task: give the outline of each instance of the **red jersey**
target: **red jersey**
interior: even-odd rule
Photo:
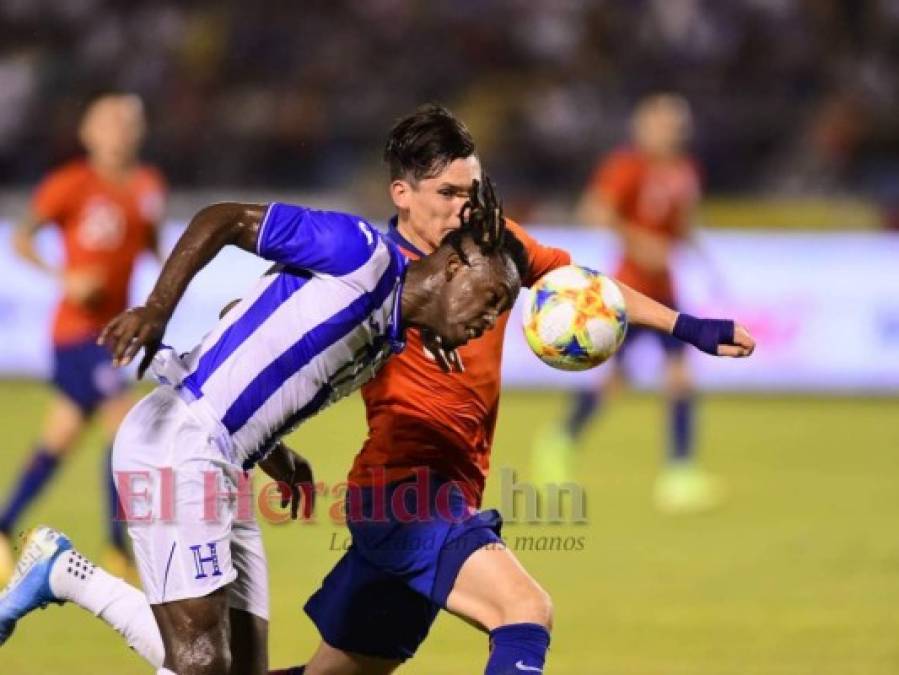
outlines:
[[[508,310],[499,319],[494,329],[457,350],[465,370],[461,373],[444,373],[425,351],[418,330],[406,330],[407,345],[404,351],[390,359],[375,378],[362,387],[369,431],[361,452],[356,457],[349,476],[350,483],[368,487],[377,481],[391,482],[413,476],[416,468],[425,467],[461,484],[472,506],[479,506],[489,468],[491,447],[498,413],[504,331],[510,315]],[[529,275],[522,283],[529,286],[550,270],[571,263],[570,255],[565,251],[540,245],[517,224],[507,220],[508,227],[526,247],[529,263]],[[422,254],[402,239],[394,229],[390,235],[413,260]]]
[[[694,163],[686,158],[664,163],[653,162],[644,154],[637,150],[626,149],[613,152],[596,170],[588,188],[593,191],[614,210],[627,227],[637,228],[660,235],[671,240],[682,238],[688,230],[690,215],[700,196],[700,182]],[[625,254],[615,275],[622,282],[659,301],[672,305],[674,298],[673,285],[670,270],[659,272],[646,270]]]
[[[86,340],[99,333],[106,323],[127,307],[128,290],[134,265],[139,254],[151,244],[154,227],[162,215],[165,196],[164,182],[159,171],[147,166],[140,166],[133,171],[127,181],[121,184],[112,183],[102,177],[83,159],[62,166],[48,175],[36,189],[31,208],[39,220],[55,222],[62,234],[66,271],[82,271],[101,276],[104,285],[102,295],[97,302],[88,307],[65,298],[58,305],[53,325],[52,336],[54,344],[65,344]]]

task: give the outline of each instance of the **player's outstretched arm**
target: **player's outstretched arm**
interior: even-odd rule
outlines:
[[[629,321],[634,324],[647,327],[672,334],[680,340],[690,343],[700,350],[713,355],[735,357],[745,357],[751,355],[755,347],[755,341],[745,328],[731,320],[709,319],[702,319],[678,312],[660,303],[616,280],[623,294],[627,308]]]
[[[260,226],[267,207],[257,204],[221,203],[206,207],[194,216],[167,259],[153,289],[144,305],[130,309],[113,319],[104,329],[97,341],[111,351],[114,364],[119,366],[128,364],[142,347],[145,351],[138,370],[138,378],[142,376],[160,345],[167,324],[188,285],[198,272],[226,246],[233,245],[255,253]]]

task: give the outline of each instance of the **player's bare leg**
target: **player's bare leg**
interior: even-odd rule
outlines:
[[[685,352],[670,352],[666,357],[665,388],[670,414],[669,427],[670,447],[666,464],[656,482],[654,497],[657,508],[664,513],[675,515],[706,512],[719,506],[724,497],[723,487],[717,478],[701,470],[695,462],[693,420],[695,390]]]
[[[88,420],[80,409],[71,399],[60,393],[54,393],[45,415],[39,442],[23,471],[20,481],[14,488],[0,514],[0,586],[6,583],[12,574],[14,563],[10,538],[20,515],[50,481],[63,457],[74,448]]]
[[[135,398],[131,392],[126,392],[115,396],[111,397],[103,402],[98,409],[98,417],[103,433],[106,438],[113,438],[124,418],[133,406],[135,402]]]
[[[68,454],[75,446],[89,420],[72,400],[63,394],[59,393],[54,393],[47,411],[41,433],[41,445],[50,453],[57,457],[62,457]]]
[[[226,675],[230,673],[232,664],[230,615],[227,600],[227,588],[221,588],[206,596],[159,604],[152,607],[163,641],[165,652],[164,668],[180,675]]]
[[[402,665],[402,661],[372,657],[345,651],[335,648],[322,641],[311,659],[304,669],[304,675],[389,675]]]
[[[486,546],[473,553],[463,565],[447,600],[447,609],[488,632],[505,624],[528,622],[539,624],[548,629],[552,629],[553,609],[549,595],[527,571],[508,548],[499,546]]]
[[[268,621],[249,612],[231,608],[229,614],[231,635],[230,646],[232,658],[232,664],[231,675],[266,675],[268,671]]]
[[[512,552],[505,547],[485,546],[472,554],[462,566],[447,601],[448,610],[490,633],[492,649],[486,672],[491,675],[495,673],[516,672],[513,668],[542,673],[546,651],[553,622],[553,609],[550,596],[523,567]]]

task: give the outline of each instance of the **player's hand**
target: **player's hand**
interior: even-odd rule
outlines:
[[[138,306],[123,312],[109,322],[96,341],[111,352],[113,359],[113,365],[117,367],[126,365],[131,362],[140,349],[144,348],[144,355],[138,367],[137,376],[141,379],[161,344],[169,317],[166,312],[153,306]]]
[[[460,373],[464,372],[464,367],[458,353],[455,349],[448,349],[444,348],[440,337],[435,334],[431,331],[423,328],[420,332],[423,345],[428,355],[432,357],[444,373],[456,372]]]
[[[66,298],[78,305],[89,308],[95,307],[103,300],[104,282],[102,275],[95,270],[77,270],[67,271],[62,277],[63,293]]]
[[[260,468],[271,478],[277,482],[281,495],[281,508],[286,508],[289,504],[291,519],[297,520],[300,505],[303,504],[303,518],[307,520],[311,518],[314,510],[315,494],[314,478],[311,466],[307,460],[280,442],[277,447],[264,460],[259,463]]]
[[[672,333],[675,337],[694,346],[704,352],[713,355],[731,357],[747,357],[753,353],[755,346],[755,341],[745,328],[731,320],[711,319],[701,319],[685,313],[681,313],[677,316]]]
[[[745,327],[739,324],[735,324],[733,341],[732,344],[722,344],[718,346],[717,352],[718,356],[723,356],[739,358],[750,356],[753,352],[756,344],[754,339]]]

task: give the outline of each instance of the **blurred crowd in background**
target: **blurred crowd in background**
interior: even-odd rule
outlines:
[[[0,0],[0,184],[28,185],[53,164],[77,152],[74,130],[84,97],[102,87],[132,90],[145,96],[151,123],[146,156],[159,163],[175,186],[264,186],[308,190],[335,189],[383,179],[379,150],[392,120],[426,100],[445,102],[471,125],[487,165],[510,198],[522,203],[548,195],[571,198],[582,188],[598,155],[627,138],[629,114],[635,101],[650,91],[673,90],[684,94],[693,106],[696,123],[694,144],[709,192],[790,195],[855,194],[884,205],[899,201],[899,2],[891,0],[440,0],[343,0],[248,3],[216,0]]]

